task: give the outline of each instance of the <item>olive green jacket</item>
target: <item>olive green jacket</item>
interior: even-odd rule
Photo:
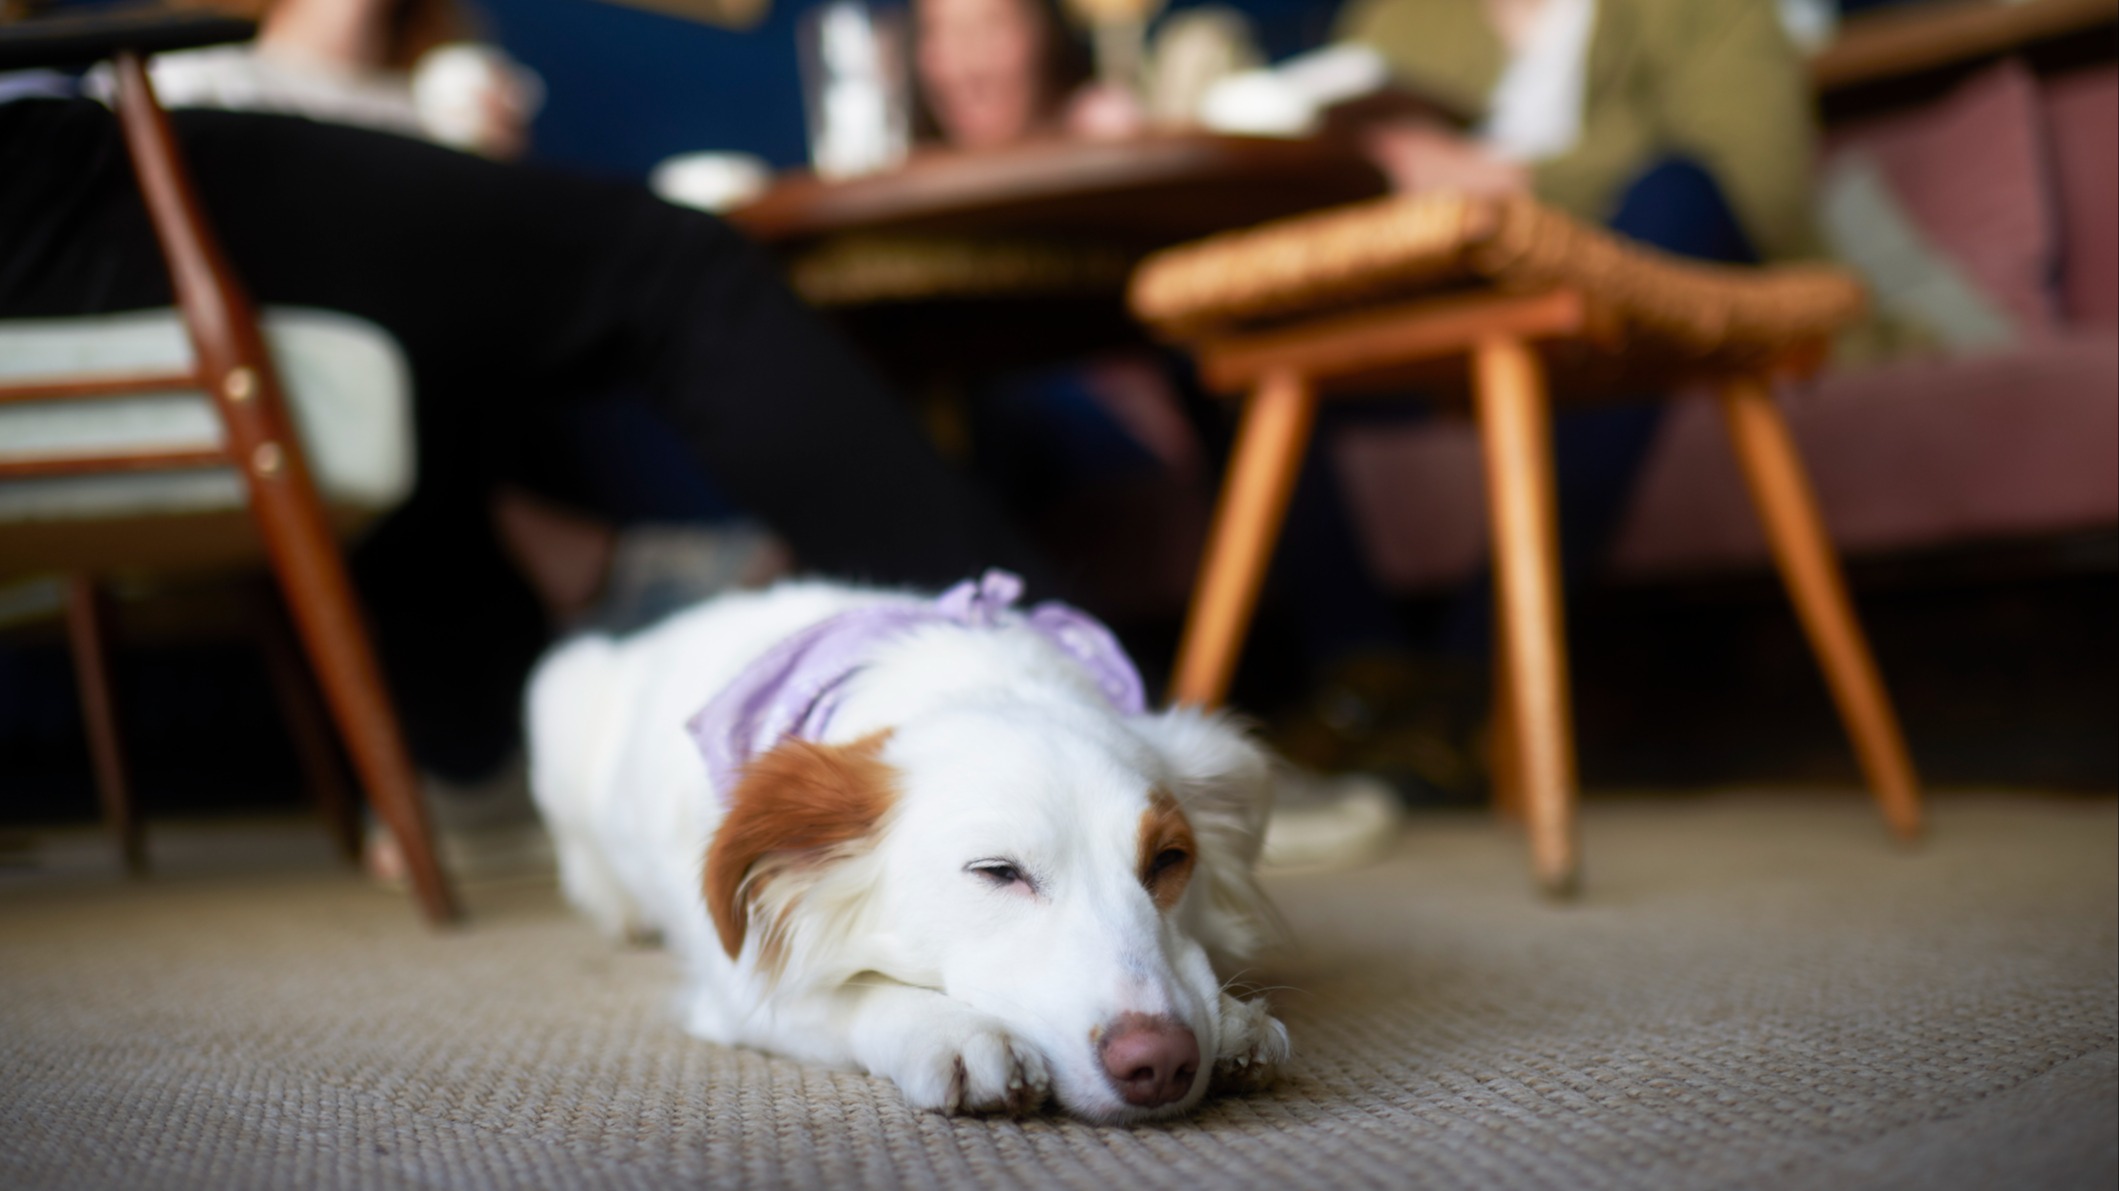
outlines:
[[[1580,140],[1570,152],[1533,165],[1535,191],[1542,200],[1598,222],[1612,216],[1629,182],[1661,158],[1682,153],[1716,177],[1756,248],[1769,259],[1818,255],[1818,242],[1810,214],[1815,135],[1813,102],[1804,63],[1783,32],[1773,0],[1597,0]],[[1409,87],[1468,113],[1482,114],[1507,57],[1503,44],[1483,14],[1481,0],[1351,0],[1338,20],[1337,39],[1366,42],[1380,50]]]

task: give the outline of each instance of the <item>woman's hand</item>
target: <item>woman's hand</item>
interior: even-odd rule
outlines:
[[[1395,192],[1409,194],[1442,191],[1490,195],[1529,192],[1531,180],[1529,169],[1522,164],[1501,158],[1477,143],[1427,123],[1397,123],[1378,126],[1364,135],[1364,146],[1373,162],[1386,174]]]

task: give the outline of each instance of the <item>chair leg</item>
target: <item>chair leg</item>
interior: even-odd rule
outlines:
[[[1187,619],[1172,685],[1172,701],[1212,707],[1226,698],[1268,565],[1275,547],[1314,421],[1316,394],[1308,380],[1292,373],[1276,373],[1267,377],[1247,401]]]
[[[250,485],[254,514],[266,538],[279,583],[315,673],[373,807],[402,851],[415,896],[428,919],[437,924],[456,920],[460,913],[434,852],[427,816],[407,751],[347,575],[312,491],[269,481]]]
[[[214,398],[226,435],[226,449],[245,475],[251,513],[343,740],[373,805],[402,850],[416,898],[431,922],[456,919],[458,910],[435,857],[414,774],[335,541],[318,500],[252,307],[209,226],[166,115],[157,104],[144,61],[137,52],[123,51],[112,60],[119,120],[151,223],[162,249],[193,346],[200,375]]]
[[[71,654],[104,822],[115,837],[126,873],[137,878],[148,870],[142,825],[133,799],[117,721],[115,692],[109,646],[109,609],[104,593],[92,577],[80,573],[69,577],[66,616]]]
[[[1499,647],[1514,710],[1515,772],[1527,817],[1534,872],[1543,890],[1556,897],[1573,896],[1580,882],[1575,817],[1575,771],[1561,596],[1556,499],[1548,401],[1541,362],[1527,344],[1510,337],[1479,342],[1474,351],[1474,389],[1485,457],[1500,613]]]
[[[275,590],[261,586],[255,598],[254,636],[304,776],[309,798],[343,859],[358,863],[362,843],[357,803],[348,787],[334,742],[327,713]]]
[[[1889,826],[1902,839],[1916,838],[1923,828],[1920,787],[1895,713],[1850,598],[1840,566],[1791,434],[1766,380],[1755,375],[1730,379],[1719,393],[1726,422],[1753,501],[1771,542],[1777,566],[1822,669],[1868,781]]]

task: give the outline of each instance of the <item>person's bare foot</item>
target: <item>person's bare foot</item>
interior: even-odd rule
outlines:
[[[501,487],[492,498],[490,513],[504,551],[532,586],[553,624],[571,624],[588,611],[600,595],[616,549],[618,534],[612,525],[513,487]]]

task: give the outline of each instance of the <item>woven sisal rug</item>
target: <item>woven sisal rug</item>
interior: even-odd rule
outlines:
[[[1180,1125],[1112,1130],[1057,1119],[953,1120],[906,1112],[886,1083],[693,1042],[666,1019],[673,969],[663,954],[606,947],[539,886],[473,891],[474,926],[449,936],[424,932],[405,903],[329,866],[287,859],[316,848],[300,830],[255,865],[170,827],[157,837],[173,874],[133,887],[109,879],[0,874],[0,1187],[1003,1187],[2102,1188],[2119,1173],[2119,817],[2111,800],[1945,797],[1923,851],[1894,850],[1859,796],[1751,795],[1592,805],[1586,820],[1589,899],[1565,908],[1533,898],[1517,841],[1486,818],[1419,820],[1391,860],[1351,873],[1280,876],[1272,883],[1301,949],[1255,974],[1283,1007],[1299,1057],[1280,1088],[1245,1100],[1217,1100]]]

